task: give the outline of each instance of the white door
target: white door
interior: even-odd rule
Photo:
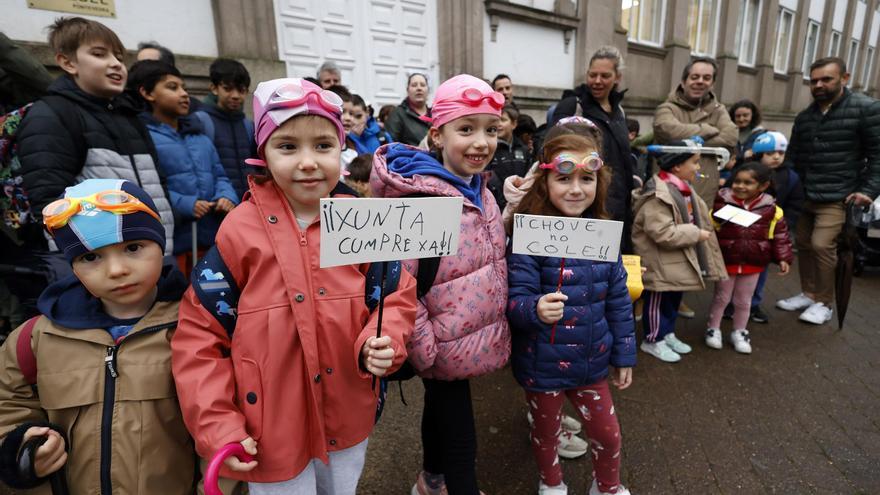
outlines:
[[[317,69],[325,60],[332,60],[341,68],[342,82],[352,93],[358,94],[374,106],[376,112],[382,104],[398,104],[405,96],[407,74],[415,72],[426,73],[432,86],[436,85],[438,66],[436,0],[274,0],[280,59],[286,62],[288,77],[315,77]]]

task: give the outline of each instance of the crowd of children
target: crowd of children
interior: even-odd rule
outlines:
[[[421,425],[422,471],[416,475],[412,495],[481,495],[476,469],[477,439],[469,380],[501,369],[509,360],[526,402],[540,495],[568,494],[558,457],[565,434],[584,428],[593,448],[591,495],[631,493],[621,483],[621,432],[609,385],[624,389],[632,384],[637,345],[633,308],[622,258],[606,262],[515,254],[508,248],[513,214],[605,219],[611,171],[603,159],[602,131],[586,117],[567,117],[548,130],[539,149],[531,147],[532,126],[515,136],[520,111],[480,78],[460,74],[438,85],[430,112],[426,111],[427,78],[411,76],[409,99],[388,115],[394,128],[428,124],[427,149],[392,141],[363,98],[338,85],[325,89],[304,79],[286,78],[260,82],[253,93],[253,123],[241,111],[251,80],[242,64],[221,58],[211,65],[211,94],[194,113],[181,73],[165,61],[141,61],[126,70],[122,44],[113,32],[97,22],[71,17],[54,23],[49,40],[65,73],[29,114],[18,137],[23,168],[48,239],[71,267],[72,275],[49,286],[38,300],[39,315],[13,331],[0,353],[0,480],[15,488],[34,488],[61,477],[75,493],[194,493],[206,460],[231,443],[245,452],[226,459],[220,474],[231,484],[243,481],[252,494],[355,494],[376,416],[377,395],[372,381],[408,365],[425,386]],[[789,227],[803,197],[797,177],[784,163],[785,136],[771,131],[754,139],[753,158],[735,166],[711,209],[690,187],[700,173],[699,145],[689,141],[671,143],[698,151],[659,155],[656,172],[633,192],[632,246],[644,267],[643,352],[671,363],[693,350],[674,333],[682,293],[716,285],[704,340],[709,348],[722,349],[721,320],[732,301],[732,347],[741,354],[752,352],[747,323],[759,305],[770,262],[787,274],[792,260]],[[399,282],[385,295],[382,337],[376,335],[379,316],[364,299],[370,263],[319,268],[321,197],[431,197],[463,198],[459,255],[390,265]],[[729,205],[759,217],[750,223],[721,220],[712,214]],[[574,406],[580,421],[561,414],[566,397]],[[434,275],[423,291],[420,270]],[[165,263],[163,253],[177,255],[177,263]]]

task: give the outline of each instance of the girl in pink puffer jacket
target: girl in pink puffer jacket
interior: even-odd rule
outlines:
[[[475,495],[479,493],[475,472],[476,438],[468,379],[499,369],[507,362],[510,352],[510,335],[505,314],[507,299],[507,274],[505,256],[505,234],[498,205],[486,187],[487,178],[482,173],[493,157],[504,98],[481,80],[469,75],[459,75],[443,83],[436,91],[429,137],[438,149],[431,154],[403,144],[387,144],[376,151],[370,185],[375,197],[438,196],[460,196],[464,198],[458,255],[442,258],[432,288],[419,302],[415,329],[407,345],[409,361],[423,380],[425,388],[425,403],[422,430],[424,461],[412,493],[418,495],[431,495],[444,493]],[[418,261],[404,262],[408,270],[417,275]]]

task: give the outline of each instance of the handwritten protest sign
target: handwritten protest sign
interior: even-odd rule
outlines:
[[[582,218],[524,215],[518,214],[514,217],[513,252],[518,254],[585,259],[596,261],[617,261],[623,228],[623,222]]]
[[[722,220],[729,221],[747,228],[762,217],[759,215],[737,207],[728,204],[714,213],[714,216]]]
[[[321,199],[321,232],[320,265],[326,267],[360,263],[425,258],[457,254],[463,198],[430,198],[368,199],[348,199],[327,198]]]

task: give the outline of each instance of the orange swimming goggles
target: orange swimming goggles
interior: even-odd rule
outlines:
[[[120,215],[141,211],[149,214],[159,221],[159,215],[153,210],[134,196],[120,190],[107,190],[84,197],[75,198],[71,197],[59,199],[46,206],[42,211],[43,221],[50,233],[55,229],[61,228],[67,224],[70,218],[80,212],[94,208]]]

